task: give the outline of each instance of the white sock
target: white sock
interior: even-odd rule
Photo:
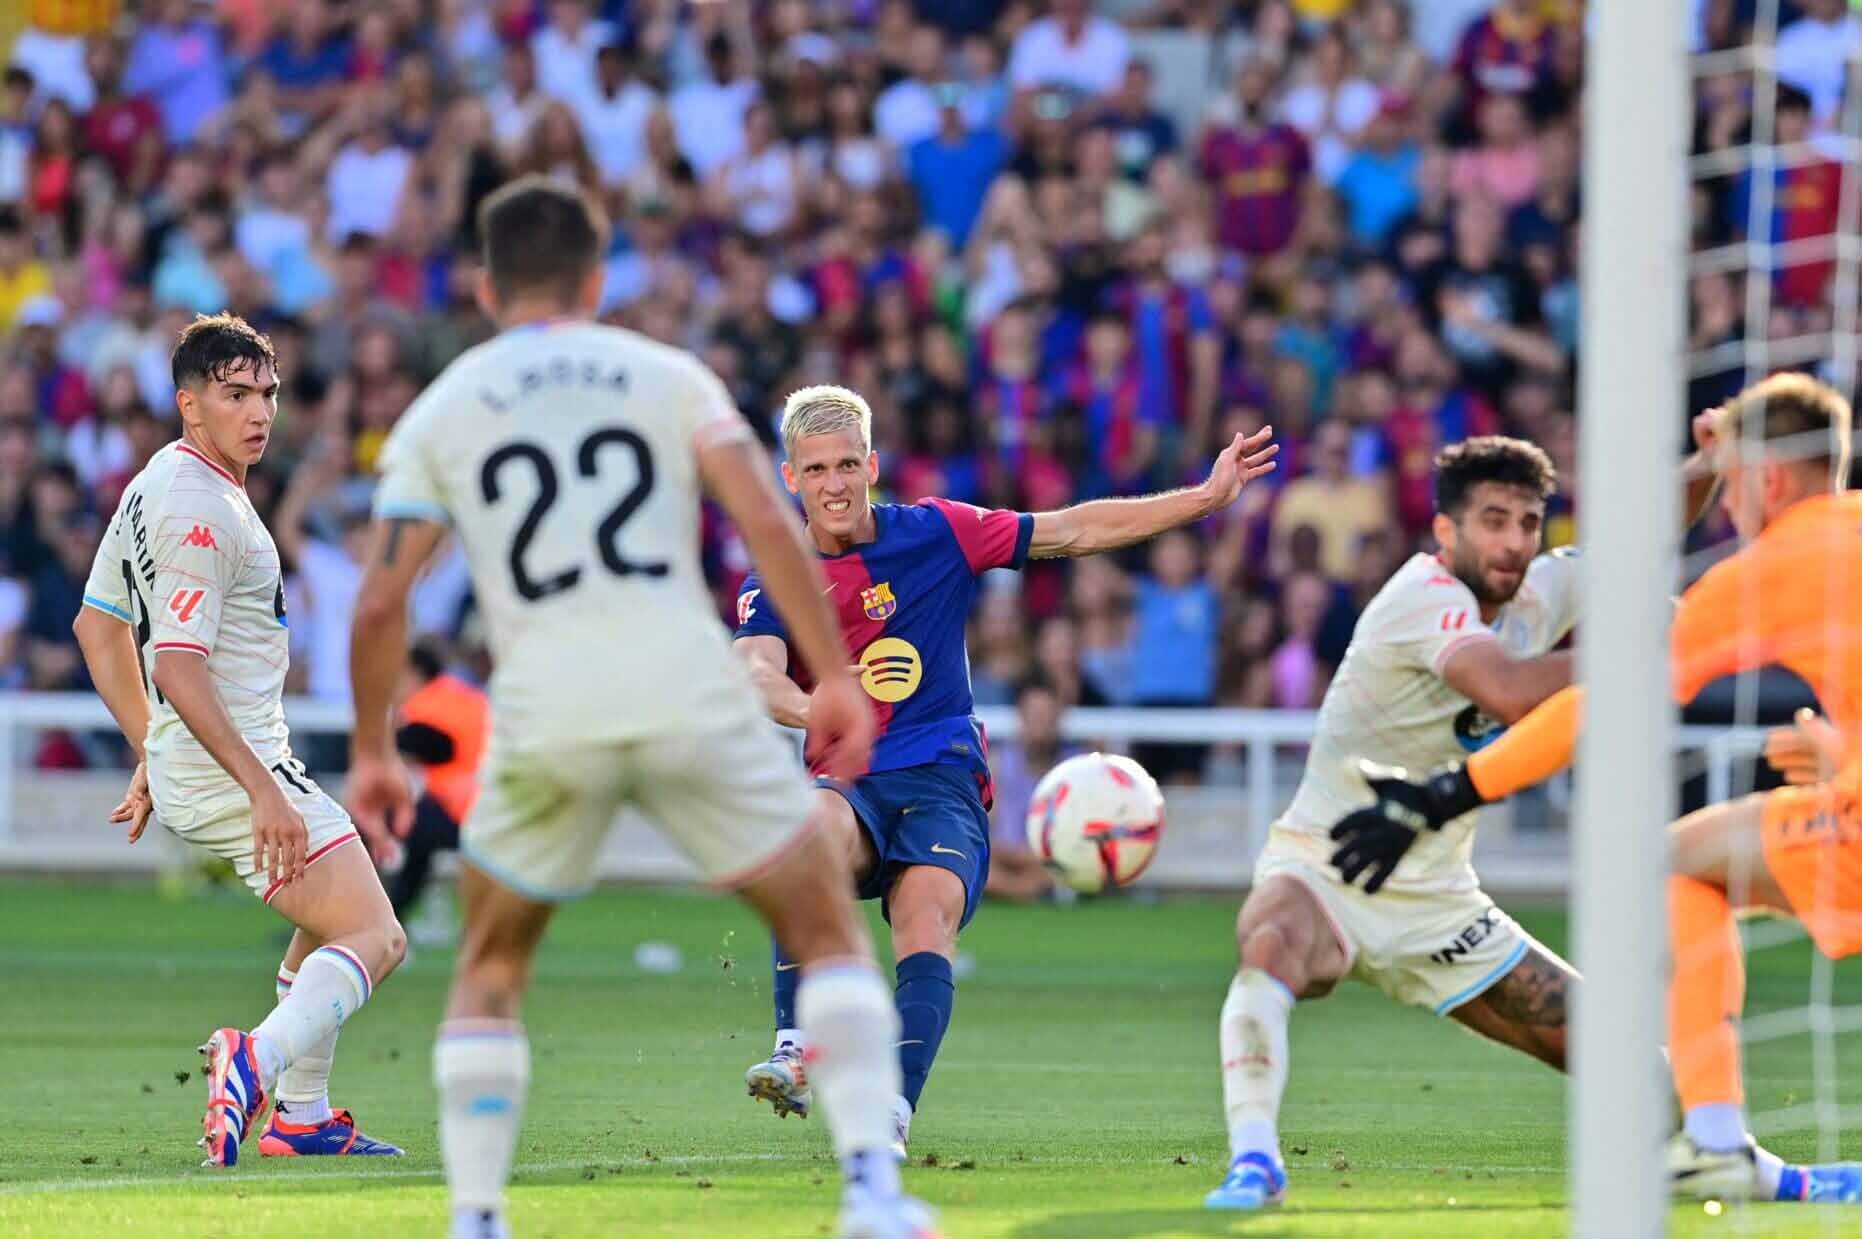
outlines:
[[[434,1052],[434,1079],[440,1095],[440,1142],[456,1223],[462,1214],[501,1214],[522,1117],[530,1071],[529,1046],[521,1025],[515,1021],[484,1019],[450,1020],[442,1024]]]
[[[1231,983],[1220,1017],[1220,1041],[1225,1105],[1232,1157],[1256,1151],[1280,1158],[1276,1118],[1288,1076],[1289,1062],[1287,1024],[1294,997],[1280,981],[1261,969],[1242,969]]]
[[[332,1067],[335,1045],[340,1028],[297,1058],[279,1075],[273,1091],[277,1113],[292,1124],[315,1125],[328,1121],[332,1116],[328,1098],[328,1082]],[[281,1004],[292,990],[297,973],[281,964],[277,978],[277,999]]]
[[[269,1092],[293,1063],[332,1040],[343,1022],[367,1001],[373,985],[359,957],[345,946],[327,945],[310,954],[302,964],[286,997],[253,1032],[263,1085]]]
[[[801,1032],[792,1028],[777,1029],[775,1041],[776,1050],[780,1051],[787,1046],[793,1046],[798,1052],[805,1048]]]
[[[898,1194],[898,1170],[890,1151],[893,1135],[892,1106],[902,1087],[896,1047],[899,1022],[892,992],[871,962],[846,960],[814,966],[805,972],[797,998],[798,1017],[808,1046],[808,1068],[811,1087],[828,1124],[850,1190],[869,1192],[884,1197]]]
[[[509,1239],[510,1233],[505,1219],[500,1211],[463,1208],[455,1208],[452,1217],[451,1239]]]
[[[1755,1159],[1762,1192],[1757,1199],[1768,1201],[1776,1200],[1785,1166],[1783,1159],[1761,1146],[1755,1146]]]
[[[894,1097],[892,1109],[895,1125],[908,1136],[914,1113],[910,1101],[902,1095]]]
[[[1742,1109],[1738,1104],[1728,1102],[1696,1106],[1686,1112],[1684,1123],[1685,1132],[1701,1149],[1712,1152],[1728,1152],[1744,1148],[1749,1137]]]

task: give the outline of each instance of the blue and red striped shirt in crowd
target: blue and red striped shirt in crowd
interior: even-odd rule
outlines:
[[[862,666],[861,683],[873,703],[878,734],[870,768],[873,773],[942,762],[965,765],[987,783],[986,739],[974,714],[964,629],[982,572],[998,567],[1019,568],[1027,561],[1034,516],[1007,510],[987,510],[935,497],[915,505],[874,505],[875,538],[844,553],[820,556],[851,663]],[[773,636],[789,642],[787,628],[752,573],[739,594],[736,637]],[[813,678],[792,657],[790,673],[800,686],[810,688]]]

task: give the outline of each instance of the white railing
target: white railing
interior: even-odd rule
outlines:
[[[1141,742],[1190,742],[1234,748],[1239,760],[1224,764],[1225,777],[1206,786],[1169,790],[1171,830],[1145,882],[1162,887],[1221,887],[1243,885],[1269,826],[1291,798],[1317,718],[1309,711],[1130,709],[1077,709],[1061,720],[1065,738],[1121,752]],[[32,767],[28,740],[47,731],[112,733],[115,725],[99,700],[87,694],[0,694],[0,870],[150,871],[181,862],[185,852],[163,832],[153,831],[143,845],[128,849],[104,817],[122,793],[124,770],[40,770]],[[1483,876],[1495,889],[1560,894],[1569,882],[1568,839],[1558,820],[1565,799],[1559,787],[1550,798],[1553,829],[1524,829],[1510,808],[1489,810],[1477,840],[1476,859]],[[691,869],[643,821],[624,815],[601,860],[605,878],[656,881],[686,881]],[[1737,763],[1759,751],[1763,729],[1680,728],[1680,745],[1703,758],[1709,799],[1724,799],[1733,792]],[[301,756],[309,757],[313,736],[346,736],[352,719],[348,708],[308,699],[289,699],[286,713]],[[997,707],[978,711],[993,743],[1014,740],[1018,730],[1014,711]],[[341,776],[327,776],[326,787],[339,792]],[[1662,825],[1625,821],[1624,828]]]

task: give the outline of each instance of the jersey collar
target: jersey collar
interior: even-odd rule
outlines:
[[[198,460],[230,484],[243,490],[243,484],[227,470],[184,441],[176,441],[176,451],[190,456]]]

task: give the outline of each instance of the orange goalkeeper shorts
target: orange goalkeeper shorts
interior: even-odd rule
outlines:
[[[1768,868],[1820,951],[1834,959],[1862,951],[1862,769],[1851,765],[1829,782],[1781,789],[1766,794],[1762,812],[1762,842]]]

